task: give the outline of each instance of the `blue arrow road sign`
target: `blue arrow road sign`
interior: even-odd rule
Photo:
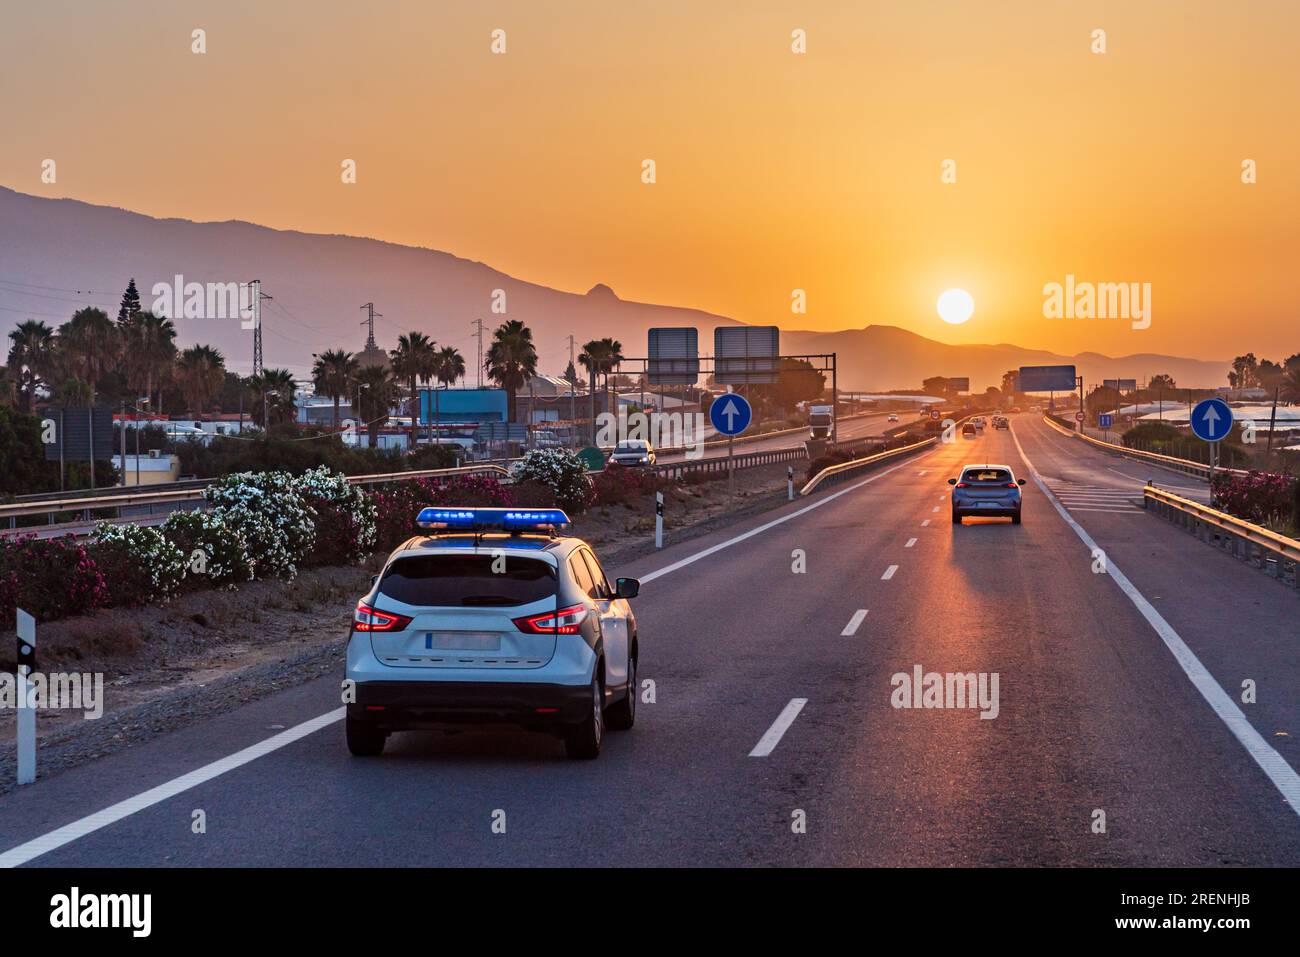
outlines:
[[[752,407],[742,396],[732,393],[727,393],[716,398],[710,408],[709,414],[711,423],[718,433],[727,436],[733,436],[745,431],[752,419]]]
[[[1112,425],[1113,419],[1112,414],[1104,413],[1099,414],[1099,426],[1103,429],[1110,429]]]
[[[1203,400],[1196,405],[1192,411],[1190,424],[1195,435],[1206,442],[1217,442],[1223,439],[1230,433],[1233,423],[1233,414],[1231,409],[1223,399],[1215,397]]]

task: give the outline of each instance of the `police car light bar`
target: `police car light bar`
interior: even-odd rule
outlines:
[[[491,508],[447,508],[429,507],[421,510],[416,519],[416,526],[428,529],[460,529],[470,531],[494,530],[515,531],[537,530],[570,525],[570,521],[566,513],[559,509]]]

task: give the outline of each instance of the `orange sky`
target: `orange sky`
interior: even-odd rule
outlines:
[[[605,281],[624,298],[699,307],[748,321],[824,330],[888,322],[946,342],[1010,342],[1064,352],[1160,352],[1220,359],[1249,350],[1279,359],[1300,350],[1295,277],[1300,271],[1300,59],[1294,53],[1300,10],[1295,2],[842,2],[349,2],[44,2],[7,8],[0,43],[0,183],[19,190],[201,220],[245,219],[276,227],[362,235],[446,250],[533,281],[579,292]],[[1140,332],[1122,320],[1044,319],[1042,286],[1070,273],[1080,280],[1152,283],[1153,324]],[[934,313],[935,297],[954,285],[974,294],[976,314],[964,327],[945,326]],[[808,315],[790,314],[792,289],[807,290]],[[57,159],[58,184],[40,183],[42,159]],[[358,161],[358,184],[339,182],[344,158]],[[207,30],[207,54],[190,53],[192,29]],[[1241,184],[1241,161],[1257,161],[1259,183]],[[808,53],[790,52],[792,29],[807,30]],[[506,30],[507,54],[490,53],[490,31]],[[1093,28],[1107,30],[1105,55],[1089,52]],[[940,162],[957,161],[957,184],[940,183]],[[644,158],[656,160],[658,183],[640,182]]]

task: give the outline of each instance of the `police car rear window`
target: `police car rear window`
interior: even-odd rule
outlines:
[[[510,555],[494,558],[489,555],[433,555],[406,558],[396,561],[383,576],[379,588],[380,593],[402,603],[418,606],[472,607],[512,606],[526,604],[556,595],[555,569],[546,562]]]
[[[1012,477],[1006,470],[985,468],[987,469],[967,470],[964,477],[965,482],[982,483],[1008,483]]]

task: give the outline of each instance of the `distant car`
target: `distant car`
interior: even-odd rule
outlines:
[[[1021,488],[1026,482],[1022,479],[1016,479],[1011,468],[1005,465],[964,466],[960,477],[948,479],[950,485],[954,486],[951,495],[953,524],[960,525],[965,516],[1009,516],[1014,524],[1021,524],[1022,495]]]
[[[1009,429],[1009,422],[1007,418],[1002,416],[998,416],[993,418],[993,425],[996,431],[998,429],[1005,430]]]
[[[656,455],[650,443],[645,440],[626,440],[618,443],[609,456],[609,462],[627,467],[648,466],[655,465]]]
[[[498,723],[553,734],[563,739],[570,758],[596,758],[606,729],[630,729],[636,716],[637,623],[628,601],[640,590],[638,580],[624,577],[611,584],[587,542],[556,534],[570,519],[559,509],[467,508],[448,506],[422,509],[415,524],[427,530],[394,549],[355,609],[346,655],[346,678],[353,682],[354,698],[346,704],[345,734],[348,747],[355,756],[378,756],[391,732]]]
[[[978,430],[983,430],[986,426],[986,419],[982,416],[976,416],[971,420]]]
[[[1014,407],[1010,409],[1010,413],[1014,414],[1018,414],[1022,411],[1020,407]]]
[[[887,420],[889,422],[898,422],[900,417],[896,414],[890,413]]]
[[[964,423],[962,429],[962,435],[965,436],[969,435],[973,437],[977,435],[977,431],[976,426],[971,422],[969,421]]]

